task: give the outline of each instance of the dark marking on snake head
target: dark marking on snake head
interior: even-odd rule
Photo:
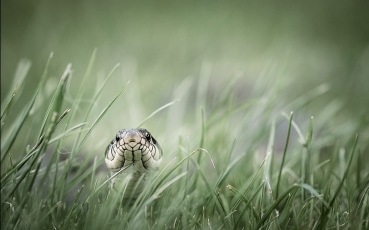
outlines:
[[[151,164],[150,161],[155,161],[160,160],[163,155],[162,150],[159,144],[149,131],[143,128],[137,128],[135,129],[122,129],[118,131],[118,132],[111,142],[110,142],[105,151],[105,156],[108,161],[110,161],[109,166],[112,169],[117,169],[114,167],[123,167],[127,159],[125,159],[129,154],[130,162],[131,160],[133,165],[135,161],[142,160],[142,156],[147,156],[145,155],[150,154],[150,158],[144,162],[142,162],[145,169],[149,169]],[[138,155],[140,158],[136,159]]]
[[[146,132],[145,135],[146,140],[150,142],[151,140],[151,136],[149,132]]]
[[[115,138],[116,142],[119,142],[120,138],[119,133],[118,133]],[[112,140],[112,142],[113,142],[113,141]]]

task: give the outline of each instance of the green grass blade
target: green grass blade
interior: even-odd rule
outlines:
[[[267,155],[267,156],[263,161],[259,167],[257,171],[253,177],[252,181],[251,182],[247,187],[243,193],[241,194],[245,197],[246,197],[251,188],[256,181],[260,173],[262,168],[263,168],[264,164],[267,160],[269,155]],[[238,206],[241,202],[241,200],[238,200],[234,205],[231,210],[236,210]]]
[[[36,163],[37,157],[41,151],[41,149],[38,149],[35,153],[35,155],[31,162],[30,163],[29,167],[22,173],[20,177],[17,181],[16,183],[5,197],[6,198],[2,197],[2,202],[4,202],[8,200],[13,194],[17,189],[24,179],[29,176],[29,173],[32,169],[34,164]]]
[[[327,221],[328,215],[332,208],[335,201],[343,186],[345,180],[348,174],[352,161],[356,148],[358,140],[358,135],[356,135],[354,142],[354,144],[351,152],[349,161],[346,167],[345,171],[338,187],[332,198],[329,203],[329,207],[328,208],[324,207],[322,207],[323,211],[322,211],[318,221],[318,224],[316,225],[318,229],[324,229]]]
[[[15,75],[14,76],[11,87],[10,86],[11,91],[9,91],[4,101],[8,101],[3,110],[3,103],[1,103],[2,110],[1,117],[2,122],[4,122],[7,113],[11,106],[11,102],[16,99],[16,96],[21,95],[24,84],[25,77],[26,77],[28,73],[31,66],[31,62],[27,60],[23,59],[18,63],[18,64]]]
[[[39,136],[45,136],[45,140],[41,145],[39,153],[34,156],[36,158],[45,151],[50,138],[54,132],[57,124],[67,113],[62,114],[58,119],[58,115],[60,114],[62,104],[64,100],[64,92],[65,86],[69,77],[71,73],[71,66],[72,65],[68,64],[61,78],[58,86],[51,100],[45,115],[44,120],[42,123],[40,132]],[[35,163],[35,167],[32,171],[34,172],[33,176],[27,178],[25,183],[28,188],[28,191],[30,191],[34,183],[42,162],[41,158],[36,165]],[[46,135],[42,134],[48,118],[51,111],[52,113],[51,122],[45,134]],[[47,168],[50,169],[50,166]],[[40,180],[43,182],[43,179]]]
[[[146,118],[137,126],[135,127],[142,127],[142,125],[156,114],[162,110],[174,104],[180,100],[178,99],[176,100],[175,100],[164,105],[158,109],[156,110],[152,113]]]
[[[308,191],[318,199],[319,199],[328,209],[329,205],[323,198],[323,195],[320,195],[314,188],[307,184],[299,184],[300,187]]]
[[[86,202],[88,202],[90,198],[91,197],[95,194],[100,190],[108,183],[119,174],[130,167],[132,165],[128,165],[124,167],[117,172],[115,173],[106,180],[100,185],[91,193],[89,195],[86,199]]]
[[[15,123],[16,124],[14,128],[8,138],[7,136],[1,146],[1,153],[2,155],[1,160],[3,161],[10,148],[11,148],[20,130],[28,116],[29,113],[36,99],[36,97],[38,93],[38,90],[34,96],[33,96],[28,104],[25,108],[22,113],[18,118]]]
[[[199,164],[199,163],[192,159],[191,158],[192,162],[196,165],[197,171],[198,169],[199,174],[203,180],[205,185],[206,185],[207,190],[207,194],[211,194],[211,196],[210,196],[215,202],[217,208],[217,212],[225,216],[226,215],[226,211],[225,208],[219,198],[214,191],[210,185],[207,178],[206,177],[202,169]],[[228,228],[230,226],[229,224]]]
[[[309,127],[309,128],[306,138],[306,144],[305,142],[306,148],[309,148],[310,144],[311,144],[313,132],[314,124],[314,118],[315,117],[311,116]]]
[[[314,88],[305,94],[297,98],[285,107],[288,108],[294,108],[292,109],[297,110],[299,109],[310,102],[314,99],[324,94],[330,90],[329,85],[326,83],[324,83]]]
[[[2,139],[1,148],[1,162],[4,162],[5,157],[12,146],[20,130],[27,118],[33,106],[37,96],[42,88],[44,87],[44,84],[47,76],[47,72],[52,56],[52,54],[51,54],[46,65],[45,69],[40,81],[34,94],[31,98],[31,99],[25,107],[23,111],[17,119],[16,119],[14,127],[7,138]]]
[[[161,194],[168,188],[173,184],[183,177],[188,173],[184,172],[183,172],[167,182],[157,189],[156,189],[154,193],[143,205],[143,206],[147,206],[151,203],[156,199],[159,198],[160,194]],[[140,211],[136,216],[135,214],[135,219],[132,221],[138,221],[137,218],[138,218],[142,215],[140,215],[143,211],[143,209],[141,209],[141,213]]]
[[[201,151],[206,151],[203,149],[197,149],[195,150],[190,153],[185,157],[181,159],[178,163],[165,174],[161,180],[159,180],[156,186],[155,188],[154,186],[154,191],[156,191],[161,184],[175,171],[178,167],[182,165],[182,163],[186,161],[191,156],[195,153]]]
[[[1,133],[3,129],[3,125],[5,124],[6,117],[13,101],[15,97],[15,93],[13,94],[12,94],[9,100],[5,106],[4,110],[2,111],[0,120],[1,124]]]
[[[214,189],[217,189],[219,186],[224,180],[232,168],[233,167],[229,167],[230,165],[234,165],[230,162],[232,154],[234,151],[236,144],[236,139],[233,140],[230,150],[228,152],[227,163],[224,165],[226,166],[222,173],[219,177],[214,187]]]
[[[74,101],[73,100],[72,108],[72,112],[67,123],[69,125],[76,115],[79,108],[80,103],[84,94],[85,88],[87,84],[87,80],[89,79],[95,59],[96,55],[97,49],[94,49],[86,70],[85,74],[83,78],[77,94]],[[69,158],[69,162],[75,161],[74,160],[74,158],[78,151],[77,149],[79,149],[81,145],[80,140],[80,138],[81,132],[78,132],[76,137],[75,138],[73,147]],[[65,168],[63,174],[65,179],[67,176],[67,174],[70,168],[70,164],[68,164]],[[89,116],[88,115],[87,113],[85,117]],[[64,192],[62,189],[62,193]],[[63,187],[65,186],[64,184]]]
[[[201,108],[201,133],[199,147],[200,149],[203,148],[205,141],[205,125],[204,110],[205,109]],[[195,177],[194,181],[191,188],[188,190],[193,191],[197,185],[198,177]],[[198,154],[197,158],[197,162],[200,164],[202,152],[200,151]]]
[[[14,173],[20,169],[36,154],[39,149],[39,148],[44,141],[44,136],[42,136],[38,141],[36,144],[25,157],[21,158],[23,159],[13,167],[12,168],[11,170],[7,172],[3,178],[1,180],[1,188],[2,188],[6,185],[8,180]]]
[[[66,137],[70,136],[74,134],[88,130],[89,129],[79,129],[82,127],[86,125],[88,123],[80,123],[82,124],[78,124],[72,127],[60,134],[56,136],[49,140],[48,144],[50,145],[51,144],[60,140],[64,139]]]
[[[272,205],[264,214],[261,219],[258,223],[255,229],[258,229],[262,227],[267,219],[269,219],[271,214],[284,199],[289,197],[293,197],[295,193],[296,193],[299,186],[296,184],[292,186],[280,196],[277,199]],[[283,206],[282,209],[284,208]]]
[[[205,62],[202,63],[200,75],[198,79],[197,89],[196,96],[196,104],[195,108],[196,110],[201,107],[206,108],[206,101],[207,103],[206,97],[207,95],[206,94],[209,84],[209,82],[212,66],[210,62],[203,61]]]
[[[79,89],[77,92],[78,92],[74,100],[72,107],[72,112],[70,116],[69,115],[69,119],[67,122],[69,125],[70,121],[73,121],[79,108],[79,104],[81,101],[87,84],[87,80],[89,79],[92,69],[96,55],[97,49],[94,49],[86,70],[85,74],[83,78]],[[76,143],[78,142],[78,138],[76,138]]]
[[[39,138],[44,132],[44,130],[48,119],[50,115],[50,113],[55,112],[59,113],[63,100],[63,95],[66,83],[72,71],[71,66],[71,64],[68,64],[60,80],[56,90],[55,91],[50,102],[44,117],[44,119],[41,125],[41,129],[39,133]]]
[[[276,190],[276,198],[278,198],[279,193],[279,189],[281,178],[283,168],[286,156],[288,146],[289,142],[291,129],[293,117],[293,112],[291,112],[289,120],[289,124],[288,129],[286,140],[281,164],[278,176]]]
[[[97,101],[104,89],[108,81],[110,80],[114,73],[120,65],[119,63],[117,64],[116,64],[107,76],[103,82],[100,86],[100,87],[93,97],[92,102],[93,102]],[[86,121],[88,116],[89,116],[92,109],[94,105],[94,103],[91,103],[90,107],[88,109],[85,114],[83,121],[84,122]]]
[[[237,189],[231,185],[227,185],[226,188],[232,192],[232,193],[238,197],[240,201],[245,203],[245,207],[248,207],[252,210],[252,213],[255,219],[259,219],[259,217],[254,208],[249,205],[251,205],[251,201],[257,196],[264,184],[260,184],[260,185],[256,190],[256,191],[250,199],[249,199]],[[241,217],[247,209],[245,208],[245,209],[241,214],[235,226],[237,226],[238,223],[242,217]],[[235,211],[235,209],[230,209],[233,211]]]
[[[122,93],[126,87],[129,83],[129,80],[119,91],[117,94],[110,102],[101,112],[92,124],[87,133],[81,141],[78,146],[76,152],[78,152],[82,147],[87,138],[94,128],[99,122],[106,113],[108,110],[117,99]]]
[[[254,193],[249,200],[242,194],[237,191],[238,190],[234,191],[235,188],[233,186],[231,187],[232,189],[229,188],[233,193],[241,198],[241,200],[245,203],[245,207],[244,209],[239,216],[239,217],[234,226],[234,229],[238,229],[237,228],[242,219],[246,218],[245,217],[244,215],[247,210],[246,206],[247,208],[248,206],[251,211],[255,220],[259,221],[260,219],[260,218],[256,211],[251,205],[252,200],[257,196],[263,187],[264,185],[262,182],[259,187],[256,189]]]
[[[68,224],[72,214],[75,209],[77,205],[78,198],[79,198],[84,187],[82,184],[82,187],[78,190],[76,195],[75,198],[75,199],[72,206],[69,210],[67,214],[65,220],[64,218],[63,223],[62,227],[64,227],[66,223],[67,224]]]

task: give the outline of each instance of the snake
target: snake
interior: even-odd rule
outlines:
[[[123,197],[127,199],[129,198],[132,203],[135,199],[140,195],[147,185],[150,177],[159,167],[161,163],[163,154],[162,150],[159,144],[149,131],[143,128],[131,128],[129,129],[120,129],[118,132],[108,145],[105,151],[105,162],[112,175],[117,174],[112,180],[111,186],[121,188],[125,186],[119,186],[119,184],[126,182],[126,188],[124,191]]]

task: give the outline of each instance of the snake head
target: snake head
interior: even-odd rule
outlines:
[[[161,162],[162,156],[162,150],[159,144],[151,134],[150,132],[145,129],[141,128],[134,129],[123,129],[118,132],[115,137],[110,143],[106,149],[105,154],[105,161],[108,168],[113,172],[117,172],[122,168],[131,165],[133,165],[135,171],[142,173],[144,173],[150,170],[156,170],[159,166]]]

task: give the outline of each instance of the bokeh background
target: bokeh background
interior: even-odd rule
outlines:
[[[26,79],[26,86],[21,101],[32,94],[41,76],[50,53],[55,53],[50,65],[48,85],[54,88],[67,64],[72,63],[73,77],[70,83],[70,101],[75,95],[94,49],[98,49],[88,89],[95,91],[96,87],[117,63],[121,64],[96,107],[97,112],[112,98],[123,84],[130,80],[129,86],[123,95],[111,109],[92,136],[92,140],[113,136],[118,129],[137,125],[154,110],[176,98],[188,97],[186,104],[177,103],[175,108],[185,112],[181,122],[171,127],[174,131],[194,119],[188,117],[200,115],[199,105],[191,100],[199,93],[205,93],[198,90],[199,76],[205,75],[209,83],[206,95],[210,102],[219,94],[230,79],[239,76],[234,92],[240,100],[248,99],[259,79],[264,77],[265,91],[271,90],[278,85],[282,87],[278,100],[288,102],[323,84],[330,90],[309,104],[305,113],[307,119],[321,110],[330,102],[335,101],[340,104],[336,118],[338,122],[350,120],[361,125],[369,124],[369,1],[278,1],[273,2],[257,1],[76,1],[69,0],[63,1],[36,0],[32,1],[4,0],[1,4],[1,98],[2,102],[11,88],[11,83],[19,62],[25,59],[32,63]],[[161,133],[166,116],[159,116],[147,124],[154,133]],[[17,103],[14,108],[21,107],[23,103]]]

